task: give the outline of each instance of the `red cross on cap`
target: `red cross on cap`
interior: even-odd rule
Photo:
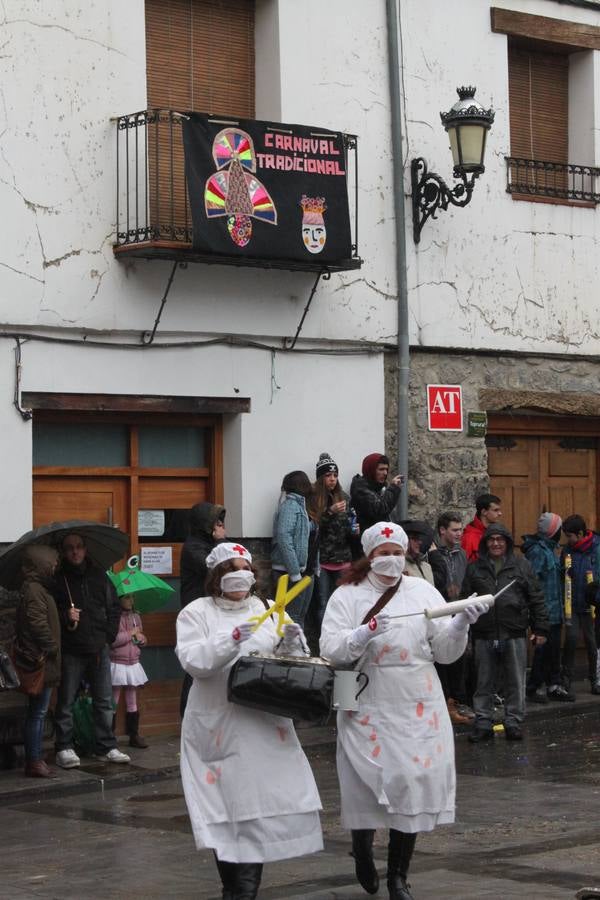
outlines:
[[[232,547],[233,551],[237,552],[242,556],[244,556],[247,552],[245,547],[238,545],[236,545]]]
[[[381,530],[381,534],[388,538],[392,535],[393,535],[394,531],[391,527],[387,527]]]

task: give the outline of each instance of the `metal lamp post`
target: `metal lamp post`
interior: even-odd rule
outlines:
[[[411,172],[414,242],[419,243],[421,230],[429,217],[435,218],[438,210],[446,210],[450,204],[463,208],[470,202],[476,178],[485,170],[484,161],[487,134],[494,120],[495,114],[491,108],[486,110],[474,98],[476,87],[457,87],[459,101],[446,113],[440,113],[442,122],[449,137],[454,164],[453,177],[462,179],[450,189],[437,173],[428,171],[426,161],[421,157],[413,159],[411,163]]]

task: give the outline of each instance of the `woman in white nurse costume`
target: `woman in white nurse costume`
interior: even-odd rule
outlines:
[[[230,668],[239,656],[255,651],[272,654],[279,644],[281,654],[303,655],[302,633],[298,624],[286,624],[282,642],[270,617],[254,632],[248,618],[265,613],[263,601],[251,593],[255,580],[250,552],[240,544],[219,543],[208,556],[207,596],[193,601],[178,615],[176,653],[183,668],[193,679],[182,727],[181,770],[185,797],[197,848],[213,848],[222,883],[224,900],[253,900],[257,895],[264,863],[316,852],[323,848],[319,814],[321,804],[312,771],[297,738],[291,719],[231,704],[227,698],[227,681]]]
[[[424,579],[403,575],[408,538],[400,525],[382,521],[365,530],[361,539],[365,557],[354,563],[344,582],[331,596],[323,621],[320,646],[322,655],[340,668],[354,666],[369,675],[369,684],[360,696],[358,712],[338,711],[337,764],[341,795],[342,826],[351,830],[357,880],[368,893],[376,893],[380,882],[371,851],[376,828],[389,828],[387,883],[390,900],[413,900],[406,877],[418,833],[454,821],[455,781],[453,732],[434,662],[451,663],[462,655],[466,646],[469,625],[488,607],[474,600],[473,605],[453,617],[427,619],[424,615],[395,618],[444,605],[444,598]],[[385,606],[375,616],[370,612],[384,592],[394,585],[396,589]],[[368,613],[372,617],[361,625]]]

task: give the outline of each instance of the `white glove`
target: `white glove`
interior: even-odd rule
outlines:
[[[382,634],[390,628],[392,623],[388,612],[383,610],[365,624],[360,626],[351,633],[349,642],[352,648],[356,650],[363,650],[371,639]]]
[[[241,644],[250,638],[253,632],[254,624],[249,622],[243,622],[235,627],[231,635],[231,636],[235,644]]]
[[[487,603],[475,600],[462,611],[452,617],[448,626],[448,630],[458,636],[466,631],[470,625],[475,623],[481,615],[487,612],[490,608]]]
[[[286,646],[293,644],[300,636],[302,632],[301,626],[294,622],[284,624],[283,631],[284,631],[283,642]]]

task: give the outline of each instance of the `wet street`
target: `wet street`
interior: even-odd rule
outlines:
[[[465,733],[457,735],[458,807],[456,823],[419,838],[410,877],[415,900],[503,898],[572,898],[582,885],[600,885],[600,700],[577,711],[554,705],[530,719],[524,743],[507,743],[499,733],[492,744],[470,746]],[[44,797],[39,794],[47,785],[11,776],[13,787],[27,781],[26,790],[9,790],[5,778],[2,805],[2,874],[0,897],[15,900],[86,900],[90,898],[181,898],[185,900],[211,900],[220,897],[211,853],[195,852],[177,772],[177,739],[160,739],[160,745],[137,753],[133,766],[104,768],[92,763],[79,772],[61,772]],[[338,824],[339,803],[331,729],[301,731],[322,795],[325,851],[318,855],[266,866],[260,900],[353,900],[367,896],[354,881],[347,837]],[[378,836],[376,853],[381,873],[385,870],[384,834]],[[384,881],[379,896],[387,899]]]

